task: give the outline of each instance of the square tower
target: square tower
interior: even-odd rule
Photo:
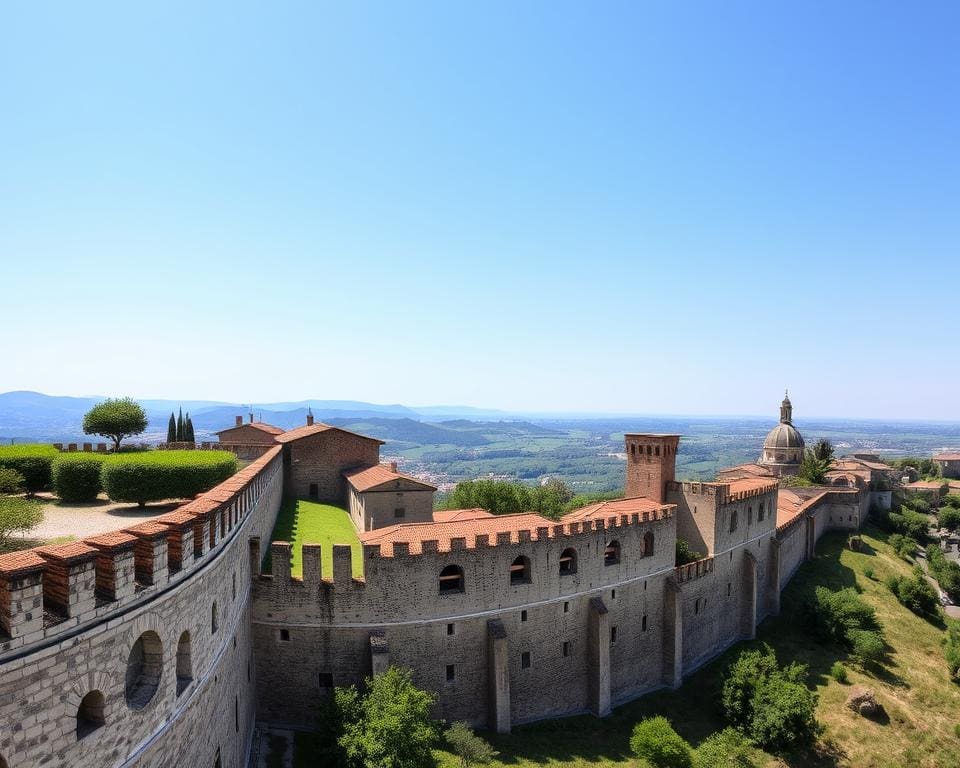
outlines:
[[[675,481],[675,462],[680,436],[676,435],[629,433],[625,435],[625,448],[627,460],[625,488],[625,497],[643,496],[662,503],[666,500],[666,484]]]

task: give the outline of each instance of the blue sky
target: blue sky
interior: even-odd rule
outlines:
[[[525,410],[774,415],[785,385],[802,415],[959,419],[958,289],[960,274],[960,6],[954,3],[551,3],[322,4],[321,3],[7,4],[0,12],[0,275],[5,316],[0,389],[247,401],[340,398],[412,404],[454,403]]]

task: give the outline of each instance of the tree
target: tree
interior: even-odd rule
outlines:
[[[184,432],[184,441],[190,443],[195,443],[195,438],[194,431],[191,419],[189,413],[188,413],[185,419]]]
[[[818,458],[813,449],[807,449],[804,454],[798,473],[799,477],[815,485],[823,484],[825,478],[825,474],[829,468],[829,460],[825,460]]]
[[[952,531],[956,531],[960,526],[960,508],[953,506],[942,506],[938,512],[938,521],[940,526]]]
[[[438,727],[429,715],[435,700],[434,695],[414,687],[409,670],[391,667],[385,673],[366,680],[367,692],[362,697],[354,687],[335,689],[336,703],[342,718],[342,733],[338,742],[345,751],[350,768],[432,768],[437,764],[431,749],[438,741]]]
[[[820,438],[815,444],[812,450],[815,458],[819,461],[829,464],[833,458],[834,453],[834,449],[830,441],[824,438]]]
[[[94,434],[109,438],[114,442],[114,450],[119,450],[122,439],[126,437],[140,434],[147,429],[147,418],[143,408],[131,398],[114,399],[110,398],[94,406],[84,417],[83,424],[83,430],[85,434]]]
[[[182,406],[179,410],[176,426],[176,442],[184,442],[184,421],[183,419]]]
[[[34,500],[17,497],[6,496],[0,498],[0,551],[14,534],[24,535],[37,526],[43,519],[42,503]]]
[[[24,485],[25,479],[22,474],[14,469],[0,465],[0,494],[14,494],[20,492]]]
[[[175,417],[172,411],[168,422],[167,437],[167,444],[175,443],[177,441],[176,430],[176,422]]]
[[[489,763],[499,753],[492,748],[489,743],[475,734],[468,723],[458,721],[453,723],[445,733],[445,738],[451,749],[459,758],[461,768],[470,768],[470,766]]]
[[[690,562],[693,562],[702,558],[702,553],[693,550],[687,541],[677,536],[676,543],[676,548],[675,565],[680,566]]]
[[[719,732],[711,733],[694,751],[694,768],[754,768],[755,763],[750,754],[750,747],[741,734],[729,727]]]
[[[692,751],[688,744],[673,728],[669,721],[662,715],[642,720],[635,725],[630,740],[630,746],[635,755],[655,768],[692,768]]]

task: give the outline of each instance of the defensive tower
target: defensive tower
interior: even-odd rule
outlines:
[[[666,498],[666,484],[674,482],[676,457],[680,436],[676,435],[635,433],[627,433],[625,437],[625,449],[627,457],[625,492],[626,498],[641,496],[663,503]]]

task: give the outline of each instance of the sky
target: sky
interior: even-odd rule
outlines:
[[[537,3],[6,3],[0,12],[0,295],[7,323],[0,337],[0,389],[252,402],[337,398],[412,405],[458,404],[523,411],[774,415],[786,386],[798,415],[960,420],[958,330],[960,271],[960,5],[953,2],[553,2]]]

